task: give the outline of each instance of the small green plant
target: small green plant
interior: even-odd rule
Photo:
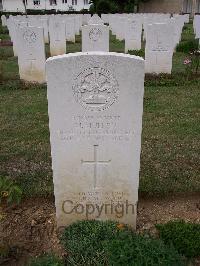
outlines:
[[[197,75],[200,67],[200,50],[195,50],[189,53],[191,54],[184,60],[183,64],[185,65],[185,69],[187,80],[194,74]]]
[[[196,39],[191,39],[193,40],[182,41],[177,45],[176,50],[178,52],[188,53],[194,50],[197,50],[198,48],[198,40]]]
[[[9,178],[0,176],[0,203],[4,202],[3,201],[7,203],[7,204],[12,203],[17,203],[19,204],[21,200],[22,194],[22,190],[10,179]]]
[[[97,221],[80,221],[82,222],[75,223],[65,229],[62,239],[64,246],[69,254],[67,258],[68,265],[109,265],[107,266],[116,265],[137,266],[146,265],[150,266],[156,265],[175,266],[184,265],[181,257],[176,250],[172,247],[164,245],[162,241],[153,239],[148,236],[137,235],[125,225],[109,221],[105,222]]]
[[[31,260],[28,265],[29,266],[64,266],[64,264],[62,260],[56,256],[52,254],[47,254],[40,256]]]
[[[190,53],[191,57],[192,65],[193,72],[196,74],[198,73],[200,66],[200,50],[195,50]]]
[[[173,244],[173,245],[176,249],[180,253],[190,258],[192,257],[196,257],[200,256],[200,224],[187,223],[181,220],[182,221],[173,221],[169,222],[166,224],[162,224],[156,225],[157,230],[158,229],[161,239],[167,244]]]

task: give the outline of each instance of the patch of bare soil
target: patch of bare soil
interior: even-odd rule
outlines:
[[[61,256],[66,255],[59,241],[59,233],[56,228],[55,219],[55,213],[54,200],[49,198],[39,198],[26,200],[19,206],[14,206],[2,210],[0,214],[0,245],[1,251],[9,254],[4,259],[0,259],[0,266],[21,266],[26,265],[27,261],[31,258],[47,252],[53,252]],[[150,231],[152,233],[156,235],[155,224],[168,222],[169,220],[182,219],[200,224],[200,195],[194,195],[192,196],[188,196],[172,197],[164,199],[159,199],[151,198],[139,200],[138,213],[138,224],[137,228],[138,232]],[[198,260],[196,265],[199,265]]]

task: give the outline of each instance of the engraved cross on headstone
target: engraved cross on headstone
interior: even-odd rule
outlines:
[[[35,67],[34,66],[34,62],[37,60],[35,59],[34,58],[32,55],[31,53],[30,56],[31,57],[33,57],[33,58],[30,58],[30,76],[32,74]]]
[[[87,161],[81,160],[81,163],[84,164],[90,164],[94,166],[94,189],[95,189],[97,184],[98,170],[98,165],[107,165],[112,161],[110,160],[106,161],[100,160],[98,160],[98,147],[99,147],[98,145],[94,145],[94,160],[92,161]]]

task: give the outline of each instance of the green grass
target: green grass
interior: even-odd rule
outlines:
[[[178,252],[190,258],[195,257],[200,257],[200,224],[187,223],[183,221],[171,221],[165,224],[161,224],[156,226],[159,232],[160,238],[167,244],[173,245]]]
[[[200,78],[195,78],[185,81],[185,70],[182,62],[186,54],[182,53],[175,53],[173,60],[173,76],[163,75],[159,77],[151,77],[146,79],[145,85],[143,125],[140,182],[140,192],[146,194],[151,195],[173,193],[187,193],[200,191],[199,163],[198,162],[200,147],[198,136],[200,131],[199,120],[199,94]],[[47,107],[46,85],[28,85],[23,83],[19,80],[17,58],[13,57],[12,47],[0,47],[0,96],[1,100],[0,111],[0,132],[1,136],[0,151],[0,175],[10,177],[17,181],[22,188],[25,195],[30,196],[52,194],[53,189],[50,150]],[[112,34],[110,43],[111,51],[124,52],[124,42],[118,41]],[[76,36],[76,44],[71,43],[67,43],[67,52],[75,52],[81,50],[81,41],[80,36]],[[46,49],[47,56],[49,53],[49,47],[47,44]]]
[[[198,158],[199,156],[199,147],[198,136],[200,131],[200,127],[197,122],[199,118],[199,84],[190,87],[186,86],[178,87],[147,87],[145,91],[143,125],[142,148],[141,164],[140,183],[140,191],[147,193],[154,194],[185,192],[189,192],[199,191],[200,187]]]
[[[0,26],[0,39],[3,40],[10,40],[10,37],[8,33],[10,32],[8,31],[7,27],[4,27]]]
[[[42,255],[38,257],[33,259],[29,262],[27,266],[63,266],[65,265],[63,261],[59,258],[56,256],[52,254],[46,254]]]
[[[185,265],[181,257],[176,250],[172,247],[165,245],[162,241],[145,236],[134,234],[127,226],[121,227],[116,223],[112,222],[88,221],[83,221],[81,222],[75,223],[65,229],[62,239],[62,242],[68,254],[67,261],[67,265],[78,265],[80,266],[99,265],[132,266],[140,266],[145,265],[152,266],[156,265],[169,266],[174,266]]]
[[[190,23],[184,25],[184,27],[182,33],[181,40],[183,41],[187,41],[193,39],[194,39],[195,35],[194,36],[193,23],[191,20]]]

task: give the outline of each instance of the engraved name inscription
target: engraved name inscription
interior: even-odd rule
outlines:
[[[118,141],[129,141],[133,138],[134,134],[133,130],[126,128],[120,128],[121,120],[120,116],[116,115],[99,115],[95,116],[91,115],[79,115],[77,116],[73,116],[72,127],[68,130],[58,130],[57,133],[59,138],[63,141],[80,141],[84,140],[103,141],[107,140]]]

